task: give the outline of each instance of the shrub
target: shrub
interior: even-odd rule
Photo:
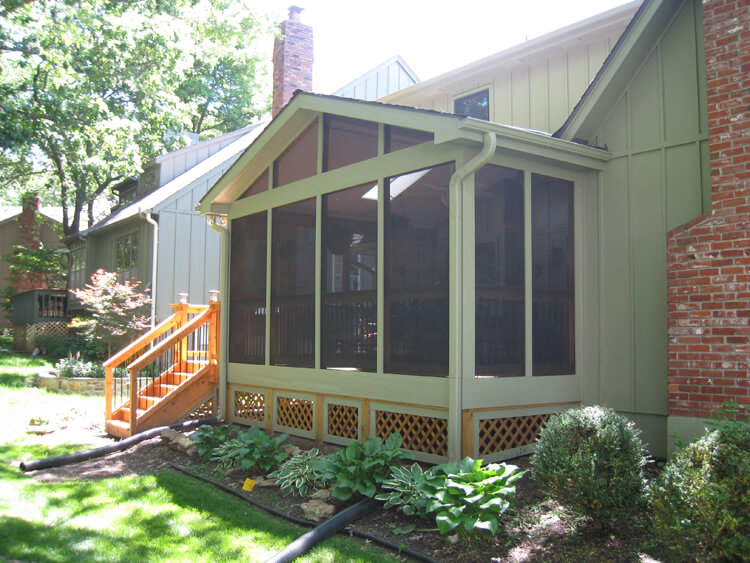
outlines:
[[[279,465],[288,455],[288,451],[283,446],[288,434],[280,434],[272,438],[262,430],[253,426],[244,432],[240,432],[237,437],[221,444],[214,449],[211,460],[219,462],[225,470],[236,466],[244,470],[259,469],[263,471],[270,471]]]
[[[676,452],[666,465],[664,471],[651,487],[650,506],[655,530],[678,560],[710,559],[715,560],[746,560],[750,551],[750,425],[738,421],[732,422],[725,420],[718,429],[709,432],[695,442]]]
[[[275,479],[283,494],[291,494],[295,496],[307,496],[320,489],[326,488],[332,484],[332,480],[325,479],[320,471],[315,468],[312,462],[320,459],[318,448],[313,448],[307,454],[294,456],[286,461],[276,470],[268,475],[269,478]]]
[[[574,511],[593,518],[594,528],[610,527],[613,518],[626,512],[645,500],[645,483],[642,468],[646,461],[638,432],[633,422],[609,409],[597,406],[572,409],[551,417],[540,434],[532,461],[532,475],[539,483],[548,488],[551,496]]]
[[[55,365],[55,369],[60,377],[80,377],[105,378],[105,369],[100,363],[88,361],[77,358],[67,357],[59,360]]]
[[[323,459],[312,462],[312,467],[320,473],[324,479],[331,482],[335,480],[336,486],[332,493],[334,497],[344,500],[359,496],[374,497],[383,481],[388,478],[392,467],[404,456],[400,449],[402,441],[400,434],[395,433],[390,435],[384,445],[379,438],[370,438],[363,444],[355,440],[349,443],[347,447]]]
[[[74,332],[74,333],[66,337],[62,337],[55,335],[43,334],[37,335],[34,339],[34,346],[40,350],[43,355],[54,358],[63,358],[69,356],[81,357],[88,360],[102,359],[105,355],[106,349],[101,343],[89,337]]]
[[[196,443],[196,448],[197,452],[202,458],[206,459],[210,458],[216,448],[228,440],[230,435],[240,429],[236,426],[230,425],[219,425],[215,426],[207,425],[202,425],[195,432],[190,435],[190,439]]]

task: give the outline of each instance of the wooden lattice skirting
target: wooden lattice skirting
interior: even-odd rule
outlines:
[[[50,335],[65,339],[69,334],[69,328],[66,322],[58,322],[39,323],[32,325],[18,326],[14,326],[14,349],[18,351],[23,351],[30,353],[34,350],[36,337],[42,335]]]
[[[480,456],[496,453],[531,444],[535,441],[541,429],[551,415],[547,413],[513,417],[484,419],[479,421],[478,442]]]
[[[329,435],[345,438],[354,439],[358,439],[359,417],[359,409],[354,406],[329,403],[327,406],[327,431]]]
[[[282,426],[308,431],[313,431],[313,401],[280,396],[277,399],[276,409],[277,407],[276,419],[277,423]]]
[[[265,394],[257,393],[234,391],[234,415],[237,417],[247,419],[258,422],[263,422],[265,418]]]
[[[441,418],[379,410],[375,410],[376,436],[384,440],[393,433],[397,432],[402,436],[404,449],[442,456],[447,455],[447,447],[448,443],[447,430],[448,425],[447,420]]]

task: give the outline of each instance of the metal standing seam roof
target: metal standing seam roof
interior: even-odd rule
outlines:
[[[247,131],[235,141],[203,160],[157,189],[138,200],[117,210],[111,215],[90,228],[80,232],[83,236],[133,217],[143,212],[151,210],[166,200],[239,153],[245,149],[264,129],[269,122],[262,122],[246,127]]]

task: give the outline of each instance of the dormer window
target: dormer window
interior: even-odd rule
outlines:
[[[489,101],[489,89],[486,89],[455,99],[454,104],[454,114],[475,118],[488,121],[490,120]]]
[[[122,206],[126,205],[135,201],[137,194],[137,186],[134,185],[128,188],[120,190],[119,195],[119,205]]]

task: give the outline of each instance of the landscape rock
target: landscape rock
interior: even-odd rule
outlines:
[[[265,488],[278,486],[276,481],[273,479],[267,479],[262,475],[258,475],[250,477],[255,483],[255,487]]]
[[[195,449],[195,443],[189,438],[173,429],[166,429],[160,434],[161,439],[166,442],[171,448],[190,454],[194,453]]]
[[[324,500],[328,500],[331,496],[331,490],[329,489],[325,489],[325,488],[317,491],[310,496],[311,499]]]
[[[300,505],[303,511],[305,518],[315,521],[321,521],[326,519],[333,515],[336,509],[334,505],[330,504],[318,499],[314,499]]]

